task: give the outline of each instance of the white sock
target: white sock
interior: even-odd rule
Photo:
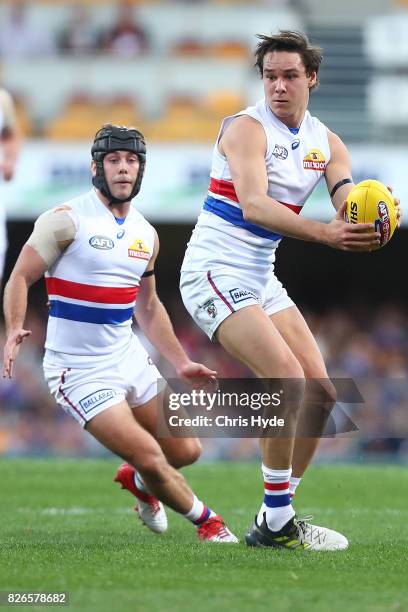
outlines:
[[[296,478],[292,476],[290,478],[289,487],[289,491],[291,498],[291,500],[294,496],[297,488],[300,483],[302,478]]]
[[[140,474],[135,470],[134,475],[134,481],[137,488],[143,492],[150,495],[151,493],[146,485],[143,480]]]
[[[262,464],[262,471],[264,479],[264,501],[258,514],[257,521],[260,526],[265,516],[268,528],[273,531],[279,531],[295,514],[291,501],[289,493],[289,482],[291,474],[291,468],[283,470],[276,470],[269,468]]]
[[[210,518],[217,515],[194,495],[192,507],[188,513],[183,515],[194,524],[198,526]]]

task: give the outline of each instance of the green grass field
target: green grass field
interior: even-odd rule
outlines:
[[[57,608],[88,612],[148,610],[208,612],[221,610],[316,611],[376,612],[387,610],[394,612],[408,610],[408,494],[406,469],[393,467],[329,466],[312,468],[297,494],[296,509],[300,515],[313,514],[315,522],[338,529],[347,535],[351,544],[348,551],[341,553],[294,553],[265,549],[249,549],[244,545],[214,545],[198,543],[191,525],[173,513],[169,517],[169,531],[163,537],[152,534],[140,524],[132,510],[132,496],[111,482],[117,463],[106,460],[25,460],[0,460],[1,495],[0,590],[49,591],[69,591],[71,606]],[[184,471],[198,495],[227,519],[232,530],[241,537],[250,523],[261,499],[261,479],[257,464],[195,465]],[[48,605],[44,610],[58,609]]]

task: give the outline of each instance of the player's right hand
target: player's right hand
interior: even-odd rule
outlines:
[[[373,223],[358,223],[354,224],[345,222],[344,217],[346,206],[346,200],[338,210],[336,215],[329,224],[326,225],[326,244],[340,250],[349,251],[369,251],[379,246],[381,235],[375,231],[375,227]]]
[[[20,346],[26,337],[28,337],[33,332],[21,328],[14,331],[10,333],[7,339],[4,349],[3,374],[3,378],[12,378],[13,372],[13,364],[18,351]]]

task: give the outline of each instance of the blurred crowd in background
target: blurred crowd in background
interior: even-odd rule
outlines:
[[[333,438],[325,438],[321,441],[318,459],[326,461],[369,460],[391,459],[408,463],[408,421],[406,413],[408,402],[408,385],[406,375],[408,368],[408,315],[401,309],[391,305],[369,312],[329,310],[325,314],[307,313],[306,317],[323,353],[331,377],[338,378],[353,378],[365,402],[361,404],[343,406],[359,431]],[[60,455],[95,454],[106,455],[106,451],[69,416],[56,406],[44,382],[41,364],[45,334],[44,321],[36,309],[29,312],[25,328],[32,330],[32,334],[21,350],[15,368],[15,378],[11,381],[1,379],[0,384],[0,453],[7,456],[22,455]],[[221,378],[251,377],[251,373],[231,357],[216,343],[211,344],[207,338],[187,317],[181,304],[175,298],[170,312],[178,336],[192,358],[205,363],[219,372]],[[203,439],[204,459],[245,460],[259,458],[257,439]],[[170,377],[175,375],[152,349],[151,354],[163,375]]]
[[[93,22],[92,15],[85,3],[77,2],[72,3],[69,20],[54,31],[39,28],[31,22],[29,12],[29,2],[17,0],[8,4],[8,10],[0,28],[0,57],[4,59],[49,56],[60,54],[91,54],[104,51],[126,57],[134,57],[145,52],[149,49],[149,38],[148,33],[142,24],[138,22],[137,15],[133,11],[134,3],[128,0],[124,0],[118,4],[116,20],[107,28],[102,28]]]
[[[28,136],[70,140],[90,137],[99,124],[121,116],[124,123],[139,124],[149,141],[212,141],[218,130],[220,118],[233,113],[257,99],[261,91],[259,79],[253,67],[252,53],[256,43],[255,34],[285,29],[301,29],[325,49],[320,90],[311,98],[312,110],[348,142],[379,141],[397,143],[407,139],[408,103],[408,48],[406,33],[408,25],[408,0],[370,0],[316,3],[312,0],[135,0],[80,0],[73,2],[66,0],[6,0],[0,4],[0,41],[1,81],[15,97],[22,127]]]

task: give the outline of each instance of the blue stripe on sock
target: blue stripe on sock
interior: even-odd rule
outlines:
[[[264,495],[264,501],[265,505],[269,508],[274,508],[287,506],[291,504],[291,499],[289,493],[281,495]]]
[[[211,513],[211,509],[207,507],[205,507],[206,513],[199,519],[192,522],[196,525],[200,525],[205,522],[209,518]]]

